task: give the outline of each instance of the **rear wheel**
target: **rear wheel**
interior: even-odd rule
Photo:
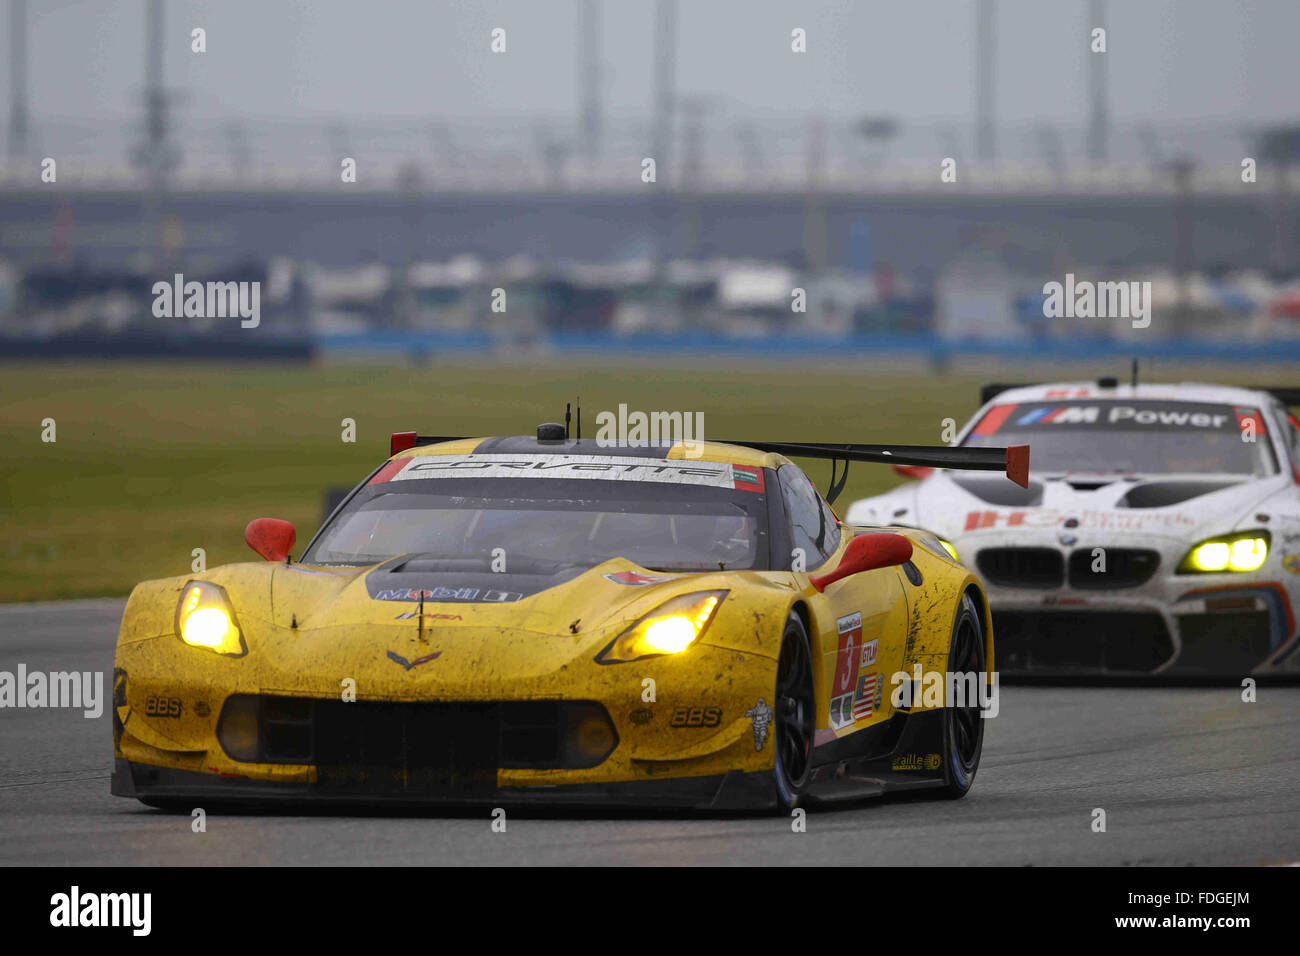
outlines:
[[[815,730],[815,715],[816,707],[810,644],[806,629],[799,615],[792,611],[785,625],[778,663],[774,710],[774,781],[778,805],[781,810],[790,810],[797,805],[808,784]]]
[[[944,709],[943,758],[945,792],[951,798],[961,798],[969,791],[977,771],[982,750],[983,726],[979,695],[973,700],[947,701]],[[976,675],[975,688],[981,687],[985,679],[985,645],[982,622],[969,594],[964,594],[959,607],[951,641],[948,662],[948,673],[958,675],[958,686],[972,686],[959,678],[972,672]]]

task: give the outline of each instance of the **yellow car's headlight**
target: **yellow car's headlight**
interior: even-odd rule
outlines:
[[[223,588],[210,582],[192,581],[185,586],[176,613],[176,632],[185,643],[195,647],[205,648],[227,656],[243,656],[247,649],[232,607]]]
[[[939,543],[952,558],[955,561],[960,562],[960,558],[953,544],[947,540],[936,536]]]
[[[600,652],[596,659],[600,663],[628,662],[650,657],[679,653],[687,649],[702,636],[718,607],[727,594],[726,590],[689,593],[671,599],[637,621]]]
[[[1178,573],[1208,573],[1242,571],[1254,571],[1261,567],[1267,558],[1270,538],[1269,532],[1260,530],[1218,537],[1201,542],[1190,550],[1178,567]]]

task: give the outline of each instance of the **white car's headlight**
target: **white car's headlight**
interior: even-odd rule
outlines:
[[[1270,536],[1267,531],[1256,530],[1208,539],[1195,545],[1184,558],[1177,569],[1178,574],[1200,573],[1241,572],[1254,571],[1261,567],[1267,558]]]

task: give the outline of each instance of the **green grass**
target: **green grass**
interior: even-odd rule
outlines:
[[[700,361],[683,365],[621,364],[590,359],[582,366],[307,366],[157,363],[0,364],[0,602],[124,594],[139,580],[190,572],[192,548],[205,548],[208,567],[252,558],[242,538],[243,526],[255,516],[282,517],[296,524],[300,548],[316,529],[325,488],[353,485],[386,456],[390,431],[415,429],[427,434],[529,434],[538,422],[561,419],[565,402],[581,394],[587,434],[595,435],[595,413],[625,403],[632,409],[704,411],[704,437],[938,443],[944,417],[961,423],[976,408],[978,382],[1025,372],[933,377],[911,368],[861,370],[846,361],[823,366],[724,368]],[[885,466],[856,465],[840,503],[894,486],[900,480]],[[356,421],[356,444],[342,442],[340,421],[348,417]],[[809,463],[810,476],[825,489],[830,464]],[[56,419],[57,443],[41,442],[41,421]],[[1219,379],[1242,378],[1231,370]]]

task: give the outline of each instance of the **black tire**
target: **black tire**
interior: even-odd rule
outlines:
[[[788,812],[797,806],[806,789],[809,780],[816,722],[816,706],[810,642],[803,621],[796,612],[791,612],[785,626],[778,661],[773,710],[774,781],[778,810]]]
[[[963,702],[965,706],[955,707],[951,701],[945,702],[943,725],[943,746],[944,794],[957,800],[967,794],[974,781],[981,757],[984,725],[979,699]],[[948,660],[948,673],[959,675],[972,672],[978,673],[977,684],[982,685],[987,660],[982,621],[969,594],[963,594],[954,625]]]

